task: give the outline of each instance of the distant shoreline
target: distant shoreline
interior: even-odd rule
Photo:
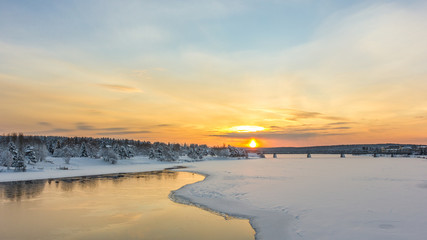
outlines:
[[[256,149],[246,148],[249,152],[262,152],[268,154],[272,153],[281,154],[305,154],[309,153],[314,154],[353,154],[357,155],[368,154],[385,154],[389,155],[393,154],[402,155],[427,155],[427,145],[407,144],[403,144],[387,143],[385,144],[364,144],[342,145],[315,146],[301,147],[283,147],[263,148],[261,147]]]

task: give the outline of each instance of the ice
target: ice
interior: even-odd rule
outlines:
[[[195,204],[215,211],[251,219],[251,223],[257,232],[256,239],[344,239],[348,240],[371,239],[379,240],[384,239],[424,239],[427,234],[427,210],[425,206],[427,198],[427,160],[418,158],[375,158],[368,156],[358,157],[347,155],[347,158],[342,158],[338,155],[313,155],[311,159],[303,155],[279,155],[277,160],[270,155],[265,159],[240,160],[224,162],[210,161],[188,164],[191,170],[208,176],[205,181],[183,187],[173,194],[175,199]]]

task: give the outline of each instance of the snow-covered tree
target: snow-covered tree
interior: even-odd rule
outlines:
[[[61,144],[60,140],[57,140],[55,147],[55,149],[60,149],[61,148]]]
[[[118,159],[118,157],[116,153],[111,148],[111,146],[107,145],[99,151],[99,155],[104,161],[109,162],[112,164],[116,164]]]
[[[206,145],[200,145],[200,146],[196,144],[191,144],[188,151],[187,156],[193,159],[198,160],[196,159],[200,160],[204,157],[208,155],[208,149]]]
[[[11,167],[14,167],[16,171],[25,171],[26,169],[26,164],[22,155],[20,154],[17,155],[17,156],[13,158],[13,163],[12,161]]]
[[[18,151],[14,143],[10,141],[9,146],[9,151],[12,155],[12,160],[11,167],[14,167],[16,171],[25,171],[26,167],[26,165],[23,157]]]
[[[3,150],[0,154],[0,165],[6,167],[7,167],[8,170],[11,166],[13,161],[13,157],[12,153],[8,150]]]
[[[215,151],[211,148],[209,148],[208,151],[208,155],[212,156],[212,157],[216,156]]]
[[[127,149],[126,147],[128,157],[130,158],[135,156],[135,150],[133,145],[127,145]]]
[[[45,144],[38,144],[38,146],[37,144],[35,148],[35,152],[37,160],[37,161],[41,161],[40,162],[45,160],[47,155],[48,155],[48,150]]]
[[[34,149],[34,147],[27,145],[24,151],[24,158],[27,163],[29,163],[33,164],[37,163],[37,159]]]
[[[81,145],[80,150],[80,157],[88,157],[88,153],[87,149],[86,144],[84,141]]]
[[[53,155],[55,150],[54,145],[52,142],[49,142],[48,146],[47,144],[47,149],[50,154]]]
[[[233,147],[229,145],[228,148],[230,152],[230,157],[246,157],[247,159],[248,155],[247,151],[241,148],[239,148]]]
[[[18,155],[18,151],[15,144],[13,142],[9,142],[8,149],[10,153],[14,156]]]
[[[118,149],[118,154],[121,159],[124,159],[129,158],[128,151],[125,146],[120,146]]]
[[[156,159],[162,161],[174,161],[178,160],[179,156],[179,153],[173,151],[171,146],[164,143],[161,143],[157,142],[153,144],[151,150],[150,148],[149,157],[151,159]]]
[[[71,157],[73,157],[73,151],[70,147],[66,146],[61,149],[61,157],[63,157],[65,163],[67,164],[71,163],[70,162]]]

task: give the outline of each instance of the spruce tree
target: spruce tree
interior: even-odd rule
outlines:
[[[28,145],[25,149],[25,160],[29,163],[35,163],[33,164],[37,163],[37,159],[35,154],[34,149],[33,147]]]
[[[87,149],[86,146],[85,142],[83,142],[80,149],[80,157],[88,157]]]

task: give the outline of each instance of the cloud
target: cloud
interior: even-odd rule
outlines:
[[[44,126],[52,126],[52,124],[48,122],[45,122],[41,121],[43,122],[38,122],[39,125]]]
[[[329,123],[327,124],[332,126],[335,125],[343,125],[352,124],[355,122],[334,122],[333,123]]]
[[[115,127],[111,128],[100,128],[95,130],[111,131],[123,131],[129,129],[127,128],[120,127],[114,128]]]
[[[287,118],[288,120],[297,121],[305,119],[315,119],[334,120],[343,120],[343,118],[341,117],[331,116],[323,114],[318,112],[312,112],[299,110],[289,109],[285,111],[291,116]]]
[[[308,119],[319,119],[328,120],[341,121],[346,119],[342,117],[333,116],[318,112],[300,110],[296,109],[272,109],[264,108],[262,109],[258,108],[256,109],[251,109],[257,111],[262,113],[260,114],[266,114],[274,120],[276,121],[285,119],[291,121],[300,121]]]
[[[290,140],[294,140],[307,139],[317,137],[333,136],[340,135],[347,135],[347,133],[342,133],[320,132],[287,132],[289,133],[281,132],[256,132],[254,133],[230,133],[214,135],[210,135],[208,136],[220,137],[231,138],[246,139],[250,138],[271,139]]]
[[[269,139],[292,140],[297,140],[308,139],[318,137],[335,136],[344,135],[348,135],[352,133],[344,130],[349,130],[353,127],[342,125],[347,122],[336,122],[337,124],[308,124],[289,126],[271,126],[264,131],[254,132],[240,132],[238,131],[215,134],[209,135],[216,137],[234,138],[241,139],[254,138]],[[322,114],[317,113],[315,114],[302,114],[305,116],[318,116]]]
[[[92,130],[96,130],[93,126],[82,123],[76,123],[76,128],[79,130],[89,131]]]
[[[159,124],[155,126],[159,127],[169,127],[174,125],[171,124]]]
[[[113,127],[101,128],[97,128],[91,125],[85,123],[79,122],[75,124],[77,129],[79,130],[88,131],[107,131],[107,132],[111,131],[115,132],[120,131],[125,131],[129,130],[129,128],[121,127]]]
[[[309,112],[297,110],[289,110],[289,114],[290,113],[295,117],[291,118],[288,119],[292,120],[295,120],[309,118],[316,118],[321,115],[320,113],[316,112]]]
[[[59,133],[63,133],[70,132],[74,131],[74,129],[58,128],[55,128],[47,130],[43,131],[31,132],[28,134],[44,134]]]
[[[140,89],[128,86],[123,85],[109,84],[98,84],[98,86],[100,86],[104,88],[106,88],[113,91],[124,92],[132,93],[135,92],[143,92]]]

